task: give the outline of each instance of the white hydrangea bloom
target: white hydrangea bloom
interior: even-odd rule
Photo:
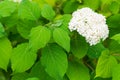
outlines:
[[[89,8],[85,7],[87,8],[78,9],[77,11],[73,12],[72,17],[72,18],[69,23],[69,27],[70,31],[76,30],[78,33],[84,37],[85,37],[86,41],[91,45],[95,45],[100,42],[101,39],[104,40],[108,37],[109,33],[108,27],[106,23],[106,20],[104,16],[95,12]]]

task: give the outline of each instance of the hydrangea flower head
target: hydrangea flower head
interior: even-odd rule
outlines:
[[[69,23],[69,27],[70,31],[74,31],[75,30],[81,35],[84,37],[85,37],[86,41],[87,42],[91,45],[95,45],[100,42],[101,39],[104,40],[108,37],[109,33],[108,27],[106,23],[106,18],[102,15],[95,12],[91,9],[86,7],[87,8],[78,9],[77,11],[73,12],[72,17],[72,18]]]

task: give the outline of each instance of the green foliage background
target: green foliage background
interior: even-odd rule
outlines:
[[[31,1],[27,0],[24,0],[20,3],[16,3],[11,0],[0,1],[0,80],[120,80],[120,0],[35,0]],[[87,43],[83,37],[77,34],[77,32],[70,32],[68,28],[68,24],[72,16],[71,15],[74,11],[84,7],[89,7],[95,11],[106,16],[107,24],[109,27],[110,33],[108,38],[103,42],[98,43],[97,45],[91,46]]]

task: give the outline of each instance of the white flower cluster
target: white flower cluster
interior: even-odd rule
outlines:
[[[88,42],[91,46],[94,45],[95,45],[100,42],[101,39],[104,40],[108,37],[109,33],[108,27],[106,23],[106,20],[104,16],[95,12],[89,8],[86,7],[86,8],[79,9],[72,14],[72,18],[69,23],[69,27],[70,31],[76,30],[78,33],[84,37],[85,37],[87,43]]]

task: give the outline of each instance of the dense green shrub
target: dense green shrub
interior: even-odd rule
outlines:
[[[120,63],[119,65],[120,59],[120,4],[120,0],[35,0],[31,1],[27,0],[23,0],[22,2],[18,3],[11,0],[4,0],[0,2],[0,80],[120,80]],[[92,46],[91,46],[85,41],[84,37],[80,36],[76,31],[70,32],[68,28],[68,24],[72,18],[71,14],[76,10],[84,7],[88,7],[92,9],[96,12],[104,15],[106,18],[110,33],[108,38],[104,41]]]

